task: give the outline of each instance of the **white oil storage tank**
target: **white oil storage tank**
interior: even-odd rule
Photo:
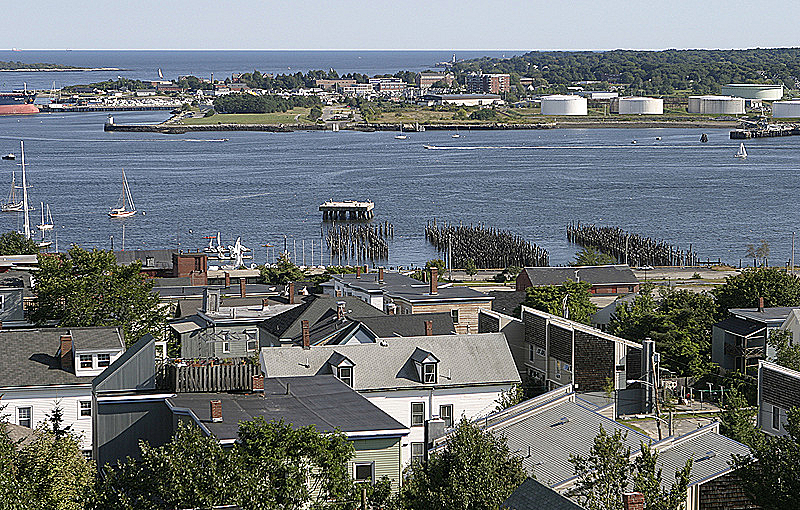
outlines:
[[[790,100],[788,101],[777,101],[772,103],[772,114],[773,118],[800,118],[800,100]]]
[[[587,115],[588,109],[588,103],[586,98],[575,95],[551,95],[541,97],[541,111],[542,115],[556,116],[573,115]]]
[[[776,85],[770,84],[728,84],[721,87],[722,94],[741,98],[765,101],[773,101],[780,100],[784,94],[784,87],[780,84]]]
[[[687,112],[692,113],[724,115],[726,114],[730,115],[743,114],[745,111],[745,102],[744,98],[727,96],[712,96],[690,96],[688,99],[688,107]]]
[[[619,114],[648,115],[663,115],[663,99],[646,97],[623,97],[618,100]]]

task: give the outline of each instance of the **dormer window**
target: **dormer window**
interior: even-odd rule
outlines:
[[[353,371],[354,363],[345,356],[337,352],[334,352],[328,361],[332,372],[336,377],[349,386],[353,388]]]
[[[110,354],[106,353],[101,353],[97,355],[97,363],[98,367],[108,367],[110,364]]]
[[[93,365],[92,354],[81,354],[79,357],[79,365],[81,369],[92,369]]]
[[[353,376],[352,367],[343,367],[338,367],[338,376],[337,376],[340,380],[346,384],[351,387],[353,386]]]
[[[415,364],[419,381],[425,384],[436,384],[437,382],[439,360],[431,353],[419,348],[417,348],[410,358]]]
[[[435,384],[437,381],[437,363],[423,363],[423,382],[427,384]]]

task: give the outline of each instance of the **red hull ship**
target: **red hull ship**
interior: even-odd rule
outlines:
[[[13,92],[0,92],[0,115],[31,114],[39,113],[39,109],[33,104],[36,97],[36,92],[20,91]]]

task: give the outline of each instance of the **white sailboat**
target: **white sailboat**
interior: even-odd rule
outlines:
[[[17,196],[17,189],[20,188],[16,185],[15,178],[15,174],[12,170],[12,178],[11,189],[8,198],[0,207],[1,212],[17,212],[22,211],[23,207],[23,203]]]
[[[461,135],[460,135],[458,131],[458,127],[456,127],[456,134],[455,132],[452,136],[452,138],[460,138]]]
[[[738,152],[736,153],[734,157],[742,159],[744,159],[747,157],[747,153],[745,147],[743,143],[741,143]]]
[[[47,204],[45,214],[45,205],[41,202],[41,223],[37,227],[40,231],[52,230],[54,227],[49,204]]]
[[[24,229],[22,233],[27,239],[31,239],[28,196],[27,191],[27,186],[25,165],[24,142],[20,140],[21,151],[22,177],[23,212],[24,216]]]
[[[110,218],[123,218],[132,216],[136,214],[136,210],[125,173],[123,168],[122,172],[123,182],[123,188],[121,197],[117,207],[111,209],[111,210],[108,214]]]
[[[403,133],[403,126],[401,122],[400,127],[400,134],[395,136],[395,139],[404,140],[408,137],[404,134]]]

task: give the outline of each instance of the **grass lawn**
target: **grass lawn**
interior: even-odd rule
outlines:
[[[285,112],[281,112],[258,114],[216,114],[210,117],[185,119],[181,121],[182,124],[193,125],[226,124],[281,124],[312,123],[307,117],[311,108],[297,107]]]

